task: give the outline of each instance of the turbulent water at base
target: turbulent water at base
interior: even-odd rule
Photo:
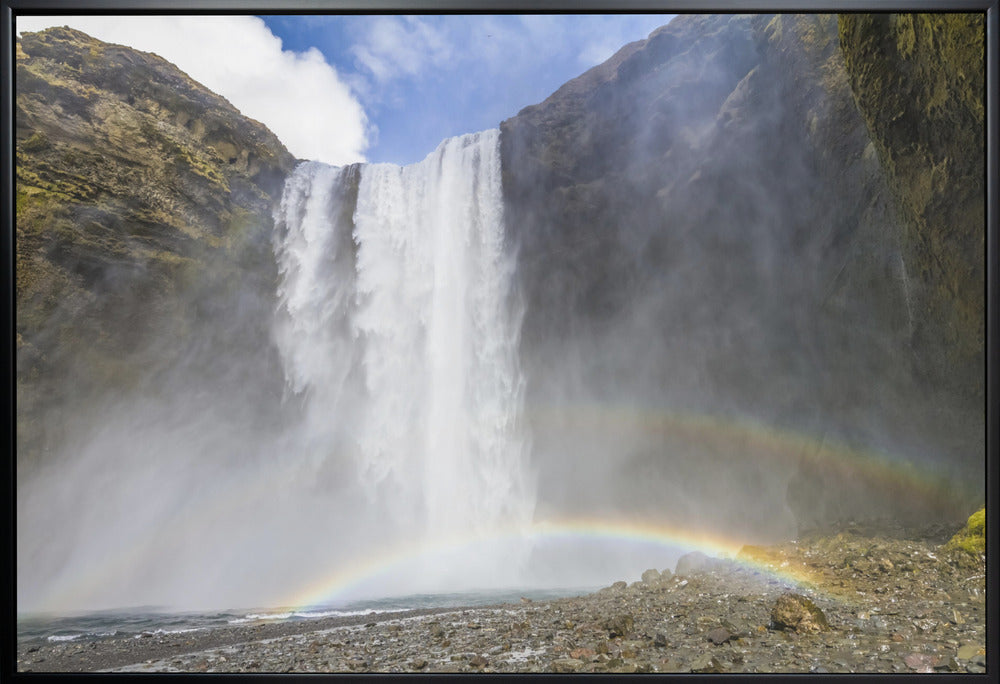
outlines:
[[[303,403],[302,458],[318,472],[335,472],[340,487],[349,479],[369,512],[357,510],[357,520],[379,519],[371,534],[401,539],[468,539],[497,528],[514,529],[529,523],[535,502],[525,462],[526,440],[522,425],[523,384],[517,354],[521,309],[511,289],[513,258],[505,242],[500,178],[499,131],[493,130],[446,140],[423,161],[406,167],[384,164],[332,167],[312,161],[299,166],[288,181],[278,213],[275,252],[281,273],[275,339],[282,356],[289,394]]]

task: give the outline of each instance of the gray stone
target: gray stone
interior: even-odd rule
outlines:
[[[725,671],[724,667],[720,661],[715,657],[709,654],[702,654],[693,661],[690,666],[690,672],[695,673],[721,673]]]
[[[632,616],[628,614],[620,614],[610,618],[605,621],[603,626],[608,632],[610,637],[621,636],[625,636],[632,631],[634,624],[634,620]]]
[[[962,645],[957,652],[957,657],[962,660],[969,660],[978,654],[980,646],[976,644],[967,643]]]
[[[823,612],[808,598],[799,594],[789,593],[779,597],[772,608],[770,616],[772,624],[776,629],[791,630],[798,632],[817,632],[829,630],[829,625]]]
[[[551,661],[550,670],[557,673],[566,673],[575,672],[585,665],[582,660],[571,658],[562,658]]]
[[[724,627],[719,627],[708,632],[707,639],[714,644],[718,645],[726,642],[733,638],[734,635]]]
[[[675,570],[675,574],[684,576],[700,572],[705,572],[711,567],[713,559],[699,551],[694,551],[680,557],[677,562]]]

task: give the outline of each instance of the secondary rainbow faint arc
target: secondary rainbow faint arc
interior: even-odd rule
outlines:
[[[534,541],[565,538],[586,540],[590,539],[639,542],[686,550],[699,550],[711,555],[734,557],[743,546],[742,542],[715,535],[694,533],[646,522],[611,521],[586,518],[574,518],[565,520],[540,522],[520,528],[498,530],[489,535],[458,537],[426,544],[416,543],[401,545],[389,552],[339,569],[301,592],[286,605],[293,608],[302,609],[329,604],[352,587],[388,571],[403,563],[411,563],[418,558],[487,542],[522,539]],[[778,578],[797,584],[811,581],[807,575],[793,570],[777,570],[759,562],[740,559],[741,564],[753,567]]]
[[[847,447],[829,440],[823,441],[802,433],[780,430],[764,424],[696,413],[674,413],[643,406],[596,405],[570,406],[529,411],[536,419],[582,420],[592,427],[613,423],[619,425],[635,421],[637,431],[692,431],[692,437],[709,434],[713,439],[747,440],[775,458],[792,464],[804,456],[822,462],[834,461],[841,466],[856,469],[868,477],[899,482],[918,494],[943,493],[944,484],[939,477],[913,465],[893,464],[886,456]],[[739,549],[739,543],[721,537],[703,536],[661,525],[642,523],[619,523],[583,518],[575,518],[567,521],[540,523],[528,528],[530,536],[541,539],[544,535],[643,540],[668,546],[686,546],[711,552],[715,549]],[[458,549],[478,541],[471,537],[447,539],[430,546],[414,543],[353,563],[310,585],[290,605],[315,605],[370,577],[386,571],[395,564],[454,548]],[[43,607],[57,608],[62,598],[91,592],[106,580],[113,569],[130,565],[130,561],[155,544],[162,546],[166,540],[159,536],[108,554],[80,576],[52,587],[40,603]],[[247,475],[225,484],[221,495],[189,501],[183,517],[194,520],[225,514],[233,500],[244,500],[248,493],[269,491],[273,486],[270,479]],[[497,531],[495,540],[512,539],[522,535],[523,529],[511,529]],[[176,525],[163,532],[169,537],[182,538],[183,528]],[[773,569],[761,566],[763,570],[774,573]]]
[[[872,449],[848,446],[834,438],[821,437],[748,419],[693,412],[669,411],[657,407],[622,403],[584,403],[565,405],[542,405],[526,411],[533,420],[552,423],[567,422],[602,432],[612,429],[649,433],[674,434],[692,440],[721,440],[742,441],[761,450],[771,458],[797,464],[800,460],[830,464],[859,473],[868,481],[898,484],[917,494],[925,496],[953,496],[946,473],[906,461],[894,461],[890,454]]]

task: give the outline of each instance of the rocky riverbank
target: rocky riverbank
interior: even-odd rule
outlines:
[[[196,633],[19,648],[18,667],[20,671],[241,672],[770,672],[985,672],[985,557],[945,545],[942,538],[884,536],[855,528],[769,547],[745,547],[737,559],[713,559],[694,553],[680,559],[675,572],[648,570],[632,584],[622,581],[588,596],[477,608],[383,614],[295,623],[242,626]]]

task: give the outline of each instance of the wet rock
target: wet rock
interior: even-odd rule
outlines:
[[[674,574],[684,576],[700,572],[704,572],[710,569],[712,565],[712,561],[716,560],[699,551],[694,551],[680,557],[677,562]]]
[[[573,658],[563,658],[559,659],[553,660],[549,668],[552,672],[561,673],[568,673],[575,672],[584,666],[584,662],[581,660]]]
[[[957,672],[962,669],[954,657],[950,657],[939,662],[934,666],[934,670],[938,672]]]
[[[632,640],[621,643],[620,648],[620,653],[623,658],[635,658],[645,645],[645,642]]]
[[[800,632],[817,632],[829,630],[828,622],[822,611],[808,598],[799,594],[787,593],[779,597],[772,608],[770,615],[772,624],[776,629]]]
[[[605,621],[603,626],[608,632],[610,637],[625,636],[632,631],[634,624],[634,619],[632,615],[626,614],[619,614]]]
[[[981,647],[975,644],[968,643],[962,645],[957,652],[957,658],[961,660],[970,660],[977,655],[978,655]]]
[[[727,629],[723,627],[718,627],[708,632],[706,636],[709,641],[717,645],[725,643],[735,636]]]
[[[642,582],[646,584],[652,584],[656,583],[660,580],[661,576],[660,572],[655,569],[648,569],[642,573],[641,578]]]
[[[104,659],[108,670],[130,661],[129,671],[192,671],[204,666],[211,671],[322,672],[351,671],[348,660],[368,662],[356,672],[552,672],[554,660],[577,661],[557,666],[572,672],[626,673],[651,668],[657,672],[689,672],[693,664],[699,669],[765,673],[823,672],[848,673],[982,672],[985,668],[985,576],[957,571],[947,563],[930,563],[918,573],[903,574],[896,559],[903,552],[917,558],[936,551],[942,543],[878,540],[880,554],[892,559],[896,568],[888,575],[855,576],[851,570],[837,570],[849,537],[835,543],[799,541],[770,548],[768,556],[798,568],[809,564],[832,579],[823,588],[850,596],[850,602],[831,601],[825,613],[831,625],[845,624],[845,629],[803,634],[766,629],[772,605],[787,591],[776,579],[750,568],[692,576],[685,590],[674,590],[681,581],[673,578],[637,592],[602,593],[530,604],[514,604],[404,620],[363,616],[333,633],[323,621],[311,628],[302,624],[270,625],[263,631],[247,627],[232,629],[233,646],[221,651],[208,649],[200,639],[168,640],[130,638],[98,643],[106,657],[116,649],[122,651],[117,664]],[[29,655],[27,643],[19,652],[18,669],[39,668],[33,661],[45,655],[45,668],[64,671],[106,668],[88,664],[96,651],[86,647],[48,643]],[[624,635],[608,630],[609,617],[631,617],[620,622]],[[962,611],[966,624],[953,626],[949,620],[955,607]],[[913,622],[933,619],[934,629],[918,633]],[[157,660],[157,650],[171,646],[176,652]],[[969,586],[984,590],[977,601],[969,598]],[[300,637],[272,638],[301,629]],[[489,663],[480,667],[472,664],[478,654]],[[875,543],[857,541],[861,553]],[[884,629],[873,629],[874,621],[882,620]]]
[[[721,673],[725,672],[724,666],[716,657],[709,654],[703,654],[695,659],[690,666],[690,672],[695,673]]]
[[[904,665],[918,673],[934,673],[934,666],[940,661],[939,657],[920,653],[911,653],[903,657]]]

